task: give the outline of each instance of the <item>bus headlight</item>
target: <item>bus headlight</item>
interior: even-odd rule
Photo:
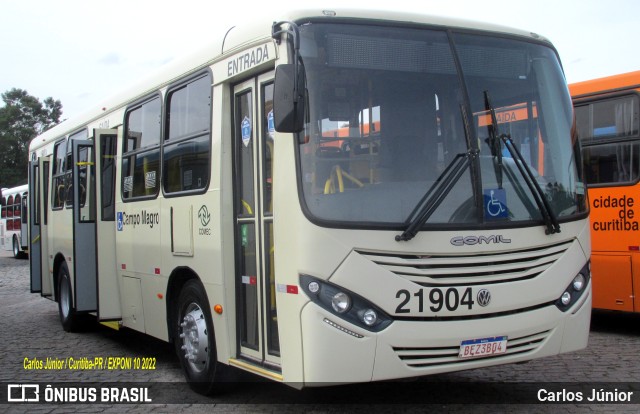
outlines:
[[[362,315],[362,319],[365,324],[369,326],[370,326],[374,325],[377,321],[377,315],[374,309],[367,309]]]
[[[332,306],[335,311],[340,314],[348,311],[351,305],[351,301],[349,297],[346,293],[342,292],[337,292],[332,298]]]
[[[570,284],[565,290],[559,299],[555,303],[560,310],[564,312],[568,310],[582,295],[585,291],[585,289],[588,284],[590,277],[590,263],[588,262],[575,277]]]
[[[356,294],[336,285],[308,275],[300,275],[300,285],[302,289],[311,300],[319,306],[337,316],[357,326],[372,332],[378,332],[384,329],[392,323],[392,319],[381,309],[374,305],[364,298]]]
[[[319,291],[320,287],[319,283],[318,283],[314,281],[308,284],[308,288],[310,292],[315,294],[316,293]]]
[[[578,291],[578,292],[582,290],[586,284],[586,280],[583,274],[579,273],[574,279],[573,282],[573,286],[574,290]]]

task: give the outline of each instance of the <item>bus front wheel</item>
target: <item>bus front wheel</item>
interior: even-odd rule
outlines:
[[[204,292],[204,288],[200,282],[194,279],[187,282],[181,291],[178,300],[176,317],[174,327],[174,337],[175,349],[188,382],[193,390],[201,394],[208,395],[213,391],[217,360],[213,327],[209,303]]]

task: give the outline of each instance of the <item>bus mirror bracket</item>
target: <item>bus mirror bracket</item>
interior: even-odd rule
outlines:
[[[304,126],[305,106],[305,99],[304,95],[305,85],[305,77],[304,68],[301,62],[299,50],[299,34],[298,27],[295,23],[283,21],[274,23],[272,27],[272,37],[279,43],[281,34],[287,34],[291,36],[293,40],[293,63],[289,64],[284,64],[277,66],[275,75],[273,108],[274,120],[274,127],[276,131],[281,132],[296,133],[302,131]],[[280,28],[284,24],[288,25],[286,29]]]

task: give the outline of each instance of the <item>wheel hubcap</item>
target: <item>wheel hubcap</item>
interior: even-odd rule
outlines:
[[[70,310],[70,293],[69,284],[63,282],[60,291],[60,300],[61,310],[62,314],[65,319],[68,317]]]
[[[192,369],[197,372],[201,372],[206,368],[208,360],[208,335],[206,323],[202,309],[196,303],[191,303],[187,308],[186,313],[180,324],[181,330],[180,338],[182,339],[182,345],[181,349],[185,352],[185,359]]]

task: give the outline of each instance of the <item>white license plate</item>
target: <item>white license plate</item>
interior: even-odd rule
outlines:
[[[502,336],[498,337],[484,338],[470,340],[466,340],[461,342],[459,353],[459,358],[467,359],[468,358],[475,358],[507,353],[506,352],[507,348],[507,336]]]

